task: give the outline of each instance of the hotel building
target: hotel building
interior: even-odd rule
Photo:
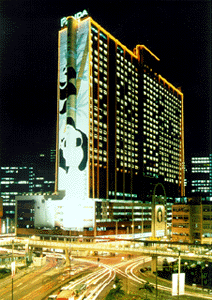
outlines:
[[[125,203],[132,203],[131,210],[136,203],[152,203],[152,196],[176,197],[184,195],[184,152],[183,93],[159,74],[159,58],[143,45],[137,45],[133,51],[130,50],[97,23],[84,11],[73,16],[62,19],[59,33],[58,86],[58,106],[56,180],[55,192],[62,190],[66,190],[63,209],[63,226],[72,228],[76,226],[87,227],[93,227],[95,222],[104,223],[128,220],[133,221],[133,213],[127,211]],[[141,223],[142,215],[138,213],[136,220]]]
[[[57,197],[44,197],[40,199],[30,198],[35,208],[36,226],[47,226],[51,224],[70,230],[95,229],[108,230],[112,228],[128,228],[129,233],[138,231],[150,237],[152,228],[156,228],[153,237],[166,230],[169,207],[174,197],[184,196],[184,148],[183,93],[160,75],[160,59],[144,45],[137,45],[133,51],[129,49],[93,20],[85,10],[77,15],[61,19],[58,44],[58,94],[57,125],[55,193]],[[51,206],[51,214],[47,214],[47,225],[39,223],[42,218],[36,215],[43,212]],[[30,199],[17,197],[17,201]],[[65,195],[59,201],[59,194]],[[42,206],[42,211],[36,208]]]

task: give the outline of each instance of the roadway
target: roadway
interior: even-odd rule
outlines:
[[[86,299],[87,300],[101,300],[105,298],[107,294],[113,286],[116,274],[122,281],[125,294],[124,299],[126,300],[134,298],[135,299],[140,299],[139,296],[146,293],[138,289],[147,281],[151,282],[155,289],[152,295],[153,299],[155,299],[156,289],[155,276],[148,271],[144,274],[139,271],[141,267],[149,265],[151,261],[151,258],[143,257],[135,257],[128,260],[125,256],[125,261],[121,261],[120,257],[101,258],[99,263],[95,262],[99,266],[97,270],[78,279],[70,282],[61,290],[61,298],[65,290],[67,295],[72,298],[75,287],[80,284],[84,284],[88,287],[79,296],[78,300]],[[171,282],[158,278],[157,281],[157,291],[158,299],[166,298],[167,299],[172,299],[171,292]],[[212,296],[198,290],[194,291],[192,287],[186,286],[185,295],[180,298],[185,300],[188,299],[196,300],[203,299],[212,299]],[[77,261],[81,261],[83,263],[92,261],[89,259],[76,259]]]
[[[44,248],[57,249],[62,249],[70,251],[83,251],[88,253],[92,251],[102,252],[103,251],[111,253],[118,253],[135,255],[146,256],[158,256],[178,258],[180,253],[181,259],[198,260],[203,260],[212,261],[212,252],[205,254],[203,247],[197,247],[192,249],[188,251],[188,247],[185,248],[182,244],[179,243],[178,250],[169,248],[167,250],[167,246],[163,244],[153,244],[153,246],[149,246],[147,247],[140,243],[136,241],[123,241],[102,242],[96,243],[88,242],[90,243],[82,242],[73,242],[59,241],[43,240],[39,240],[31,238],[21,238],[8,238],[6,241],[2,240],[0,242],[0,246],[4,246],[13,244],[16,245],[24,245],[28,247]]]
[[[31,299],[38,299],[36,295],[40,294],[40,291],[50,287],[49,283],[42,286],[43,275],[54,268],[58,265],[61,265],[54,258],[50,258],[47,263],[43,267],[39,268],[35,267],[28,267],[26,271],[21,271],[14,276],[13,281],[13,300],[20,300],[29,299],[29,295]],[[8,277],[0,281],[0,290],[1,300],[5,300],[12,299],[12,280],[11,276]]]
[[[13,300],[24,300],[29,299],[38,300],[42,300],[56,288],[61,287],[68,280],[70,280],[70,271],[64,265],[65,260],[60,258],[57,253],[56,258],[54,254],[47,257],[47,262],[44,266],[40,267],[28,267],[27,269],[20,271],[14,276],[13,281]],[[6,278],[0,280],[0,290],[1,300],[5,300],[12,299],[12,279],[10,275]],[[85,263],[83,271],[86,272],[86,270],[93,266]],[[72,263],[72,267],[77,268],[79,264],[77,261],[76,263]]]
[[[58,293],[61,289],[57,290],[57,287],[59,285],[65,284],[64,290],[68,290],[73,291],[73,288],[80,283],[85,283],[87,287],[86,291],[83,292],[77,300],[81,300],[85,297],[86,300],[100,300],[104,298],[112,287],[116,275],[120,276],[123,282],[123,288],[126,294],[126,300],[134,294],[137,298],[139,294],[144,293],[143,291],[139,291],[139,287],[148,280],[150,282],[156,287],[155,278],[150,272],[142,273],[138,270],[143,267],[149,265],[151,261],[151,257],[141,256],[135,256],[131,259],[127,259],[128,255],[124,256],[124,260],[122,262],[122,255],[115,256],[101,257],[99,262],[96,257],[75,258],[71,262],[72,274],[70,279],[70,273],[65,272],[61,261],[57,260],[53,257],[48,257],[48,263],[43,267],[27,273],[25,276],[21,276],[15,275],[14,282],[14,300],[27,300],[25,299],[39,300],[48,299],[44,296],[54,293],[52,291],[56,290]],[[171,299],[171,283],[158,278],[157,282],[158,294],[161,298]],[[0,282],[0,290],[1,300],[11,299],[11,277],[5,280]],[[186,287],[186,293],[183,299],[191,299],[196,300],[201,298],[204,299],[212,299],[212,297],[200,291],[192,291],[192,287]],[[88,275],[85,269],[88,268],[88,265],[97,267],[90,270]],[[55,276],[52,276],[56,270],[56,268],[60,269]],[[50,254],[50,256],[54,256],[54,254]],[[49,278],[52,280],[45,280]],[[76,275],[81,275],[80,277]]]
[[[15,238],[4,241],[0,241],[0,246],[7,246],[12,244],[17,245],[25,245],[38,248],[68,249],[72,251],[92,252],[96,251],[101,252],[118,253],[127,257],[130,253],[136,257],[132,260],[127,260],[120,262],[115,261],[110,256],[108,263],[99,262],[94,263],[98,266],[98,270],[73,281],[66,286],[66,289],[71,291],[78,283],[85,283],[88,289],[82,295],[87,300],[98,300],[102,299],[102,293],[106,293],[111,287],[116,274],[119,274],[123,279],[126,293],[137,293],[140,285],[151,279],[153,285],[156,285],[155,281],[155,277],[149,273],[147,278],[137,270],[145,263],[150,263],[152,257],[156,256],[175,257],[179,257],[179,252],[172,249],[168,249],[161,245],[144,247],[142,243],[138,243],[133,241],[120,241],[97,243],[71,242],[63,242],[36,240],[28,238]],[[44,294],[48,291],[52,290],[56,285],[54,280],[43,283],[43,276],[39,276],[32,273],[27,275],[25,280],[18,280],[14,281],[14,300],[19,300],[32,299],[41,300]],[[181,258],[191,260],[203,260],[212,261],[211,255],[205,254],[203,249],[200,247],[192,252],[184,249],[180,249]],[[197,298],[212,299],[212,296],[198,290],[192,290],[191,287],[186,287],[186,296],[182,299],[193,299]],[[160,279],[156,287],[160,290],[160,295],[167,298],[167,295],[171,296],[171,287],[170,283],[165,282]],[[0,286],[0,294],[3,296],[2,300],[10,299],[11,295],[11,279],[5,287]],[[90,259],[79,259],[75,258],[74,260],[81,264],[91,263]],[[56,267],[56,260],[50,259],[52,265],[49,265],[49,269]],[[65,279],[58,274],[57,279],[57,283]],[[41,271],[40,275],[44,273],[47,271]]]

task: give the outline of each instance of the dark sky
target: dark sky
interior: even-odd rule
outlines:
[[[181,86],[184,94],[185,144],[186,164],[190,157],[196,155],[208,155],[210,151],[211,91],[211,18],[211,1],[141,1],[73,1],[62,0],[58,1],[40,0],[0,0],[0,165],[12,162],[18,154],[37,150],[41,146],[55,147],[55,140],[57,97],[57,82],[58,32],[60,28],[60,19],[85,9],[89,11],[90,16],[131,50],[138,44],[144,44],[156,55],[160,58],[164,71],[160,74],[177,87]]]

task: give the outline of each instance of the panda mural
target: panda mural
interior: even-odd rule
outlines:
[[[63,227],[78,229],[82,227],[93,225],[93,210],[88,218],[88,211],[83,208],[92,206],[88,206],[88,168],[87,164],[88,158],[88,141],[89,119],[89,65],[88,42],[88,35],[89,29],[88,22],[84,22],[77,30],[77,34],[71,31],[70,27],[63,29],[60,33],[59,58],[59,159],[58,182],[58,190],[66,190],[66,195],[62,201],[63,205],[63,214],[61,223]]]

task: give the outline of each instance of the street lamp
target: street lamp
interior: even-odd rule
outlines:
[[[13,300],[13,278],[15,274],[15,268],[14,253],[14,241],[12,238],[12,258],[11,269],[12,283],[12,300]]]
[[[180,288],[180,277],[181,267],[181,263],[180,250],[179,250],[178,265],[178,298],[179,300]]]
[[[144,210],[143,212],[144,208],[142,203],[142,208],[141,221],[142,222],[141,225],[141,231],[142,239],[143,241],[144,227],[144,218],[143,220],[144,214]]]

